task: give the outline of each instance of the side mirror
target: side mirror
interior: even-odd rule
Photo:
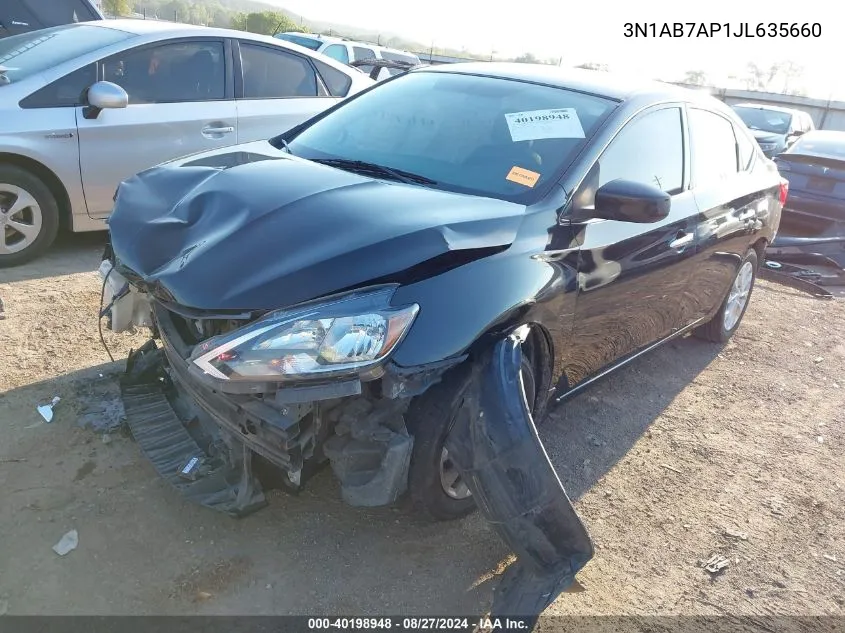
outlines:
[[[96,119],[103,109],[121,109],[127,107],[129,99],[128,95],[124,89],[118,85],[107,81],[98,81],[85,90],[84,100],[88,105],[84,107],[83,112],[84,119]]]
[[[618,179],[609,182],[600,187],[596,192],[594,209],[586,209],[576,212],[576,219],[604,219],[624,222],[639,223],[651,223],[659,221],[667,217],[670,211],[671,201],[670,195],[654,186],[628,180]]]

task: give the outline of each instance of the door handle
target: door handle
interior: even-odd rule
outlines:
[[[691,233],[685,233],[681,234],[679,233],[674,240],[669,243],[670,248],[679,250],[684,248],[692,243],[694,239],[694,235]]]
[[[202,130],[202,134],[227,134],[232,133],[236,130],[233,126],[215,127],[205,126]]]

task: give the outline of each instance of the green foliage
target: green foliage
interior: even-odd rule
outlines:
[[[129,16],[132,12],[132,5],[130,0],[103,0],[102,6],[105,13],[112,16]]]
[[[239,13],[235,14],[231,19],[231,28],[249,32],[267,35],[274,35],[281,32],[294,31],[301,31],[298,25],[287,16],[280,12],[270,11],[261,11],[263,12]]]

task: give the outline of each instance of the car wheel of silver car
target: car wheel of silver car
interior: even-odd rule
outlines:
[[[443,380],[412,401],[406,419],[408,430],[415,436],[409,475],[409,491],[414,507],[435,520],[456,519],[467,515],[475,509],[475,502],[469,489],[445,447],[445,441],[459,414],[471,377],[467,367],[461,367],[445,376]],[[522,362],[521,374],[523,395],[529,408],[533,411],[536,398],[536,381],[532,362],[524,354]]]
[[[697,337],[714,342],[721,343],[727,342],[738,328],[749,304],[757,273],[758,263],[758,256],[755,250],[751,248],[746,255],[739,267],[726,297],[716,315],[707,323],[696,329],[694,333]]]
[[[58,232],[59,217],[57,203],[49,188],[37,177],[25,170],[13,165],[0,165],[0,267],[15,266],[26,262],[38,256],[52,244]]]

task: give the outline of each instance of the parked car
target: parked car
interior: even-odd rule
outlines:
[[[749,103],[743,103],[732,106],[734,110],[752,132],[755,138],[766,156],[770,158],[783,151],[793,143],[798,137],[807,132],[816,129],[810,114],[798,110],[768,105]]]
[[[343,98],[373,84],[369,77],[301,47],[272,38],[235,31],[142,20],[106,20],[55,27],[0,40],[0,209],[4,209],[4,230],[0,237],[0,266],[20,264],[43,252],[53,240],[61,223],[74,231],[102,230],[111,208],[117,183],[137,172],[174,157],[265,138],[305,121]]]
[[[750,299],[761,253],[777,230],[786,189],[773,163],[761,155],[747,129],[728,107],[706,95],[662,84],[642,85],[605,73],[535,65],[480,63],[418,68],[361,93],[275,138],[172,161],[124,181],[118,191],[102,270],[112,329],[153,322],[156,337],[130,357],[123,382],[125,411],[136,438],[159,471],[192,499],[233,514],[244,514],[266,503],[252,466],[272,464],[284,484],[298,490],[320,464],[330,463],[346,501],[356,505],[387,505],[408,490],[417,508],[438,519],[461,517],[478,505],[518,555],[492,610],[547,606],[593,554],[589,536],[575,513],[535,432],[550,408],[657,345],[690,331],[721,344],[736,332]]]
[[[22,33],[60,25],[105,19],[93,2],[89,0],[4,0],[0,5],[0,39]]]
[[[415,66],[422,65],[419,57],[413,53],[365,42],[353,41],[337,37],[295,32],[287,32],[276,35],[277,38],[292,42],[328,56],[344,64],[350,64],[371,59],[392,61]],[[404,68],[382,68],[376,79],[381,80],[404,72]],[[363,65],[359,64],[354,65],[369,76],[376,66]]]
[[[808,236],[845,233],[845,132],[816,130],[803,135],[788,149],[773,159],[781,175],[789,181],[789,196],[784,212],[784,224],[788,226],[791,234]]]

